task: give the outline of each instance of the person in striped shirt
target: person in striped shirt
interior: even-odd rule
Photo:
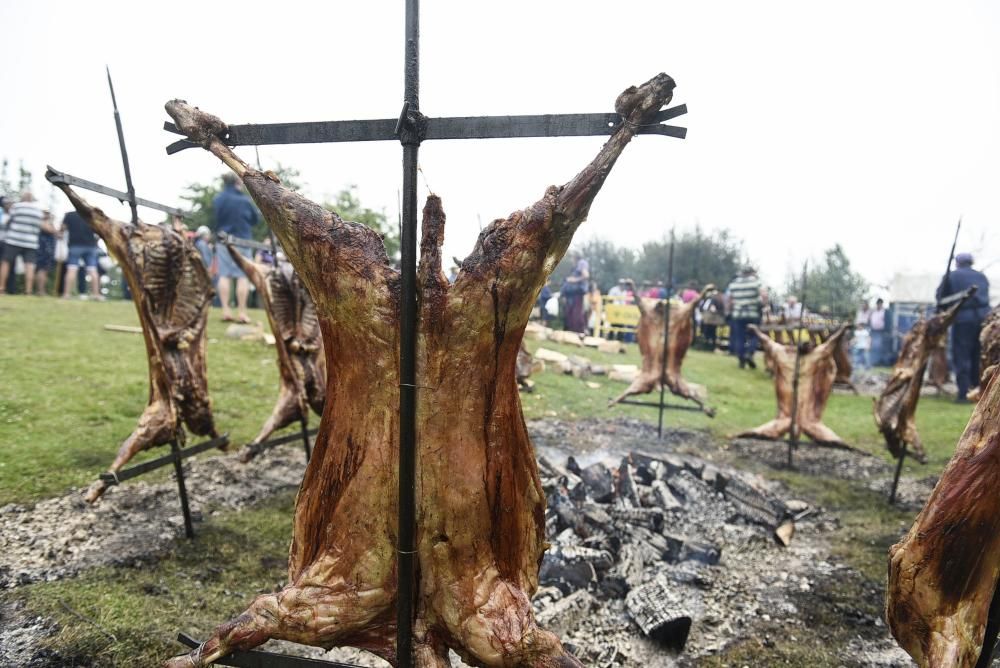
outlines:
[[[756,366],[753,357],[757,343],[756,338],[748,330],[748,325],[761,323],[761,284],[753,267],[747,266],[741,272],[730,284],[728,290],[730,302],[731,322],[731,336],[734,342],[734,351],[739,360],[739,366],[742,370],[746,365],[755,370]]]
[[[34,197],[30,191],[25,191],[18,202],[11,207],[5,235],[3,253],[0,259],[0,294],[5,294],[8,276],[18,256],[24,261],[25,277],[25,292],[30,293],[34,284],[35,264],[39,242],[39,232],[43,229],[51,233],[56,233],[55,228],[45,220],[45,213],[35,202]]]

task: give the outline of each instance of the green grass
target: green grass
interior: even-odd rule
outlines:
[[[142,667],[159,665],[167,658],[184,650],[174,639],[180,630],[203,639],[215,626],[243,611],[255,595],[279,589],[287,581],[287,551],[291,533],[293,492],[274,495],[254,509],[220,514],[199,527],[196,541],[177,540],[170,558],[136,567],[111,567],[95,569],[77,578],[32,585],[17,590],[13,595],[21,599],[35,613],[57,621],[60,630],[46,642],[69,666],[76,659],[88,666]]]
[[[113,459],[121,442],[134,428],[148,398],[148,375],[142,335],[104,331],[104,324],[139,325],[132,302],[114,301],[100,303],[17,296],[0,297],[0,429],[0,506],[12,502],[28,502],[63,493],[69,487],[88,485]],[[208,373],[217,429],[229,432],[233,442],[238,444],[252,438],[271,410],[277,395],[278,379],[274,349],[259,342],[246,342],[225,338],[219,309],[212,309],[209,320]],[[135,462],[164,453],[162,447],[136,456]],[[267,323],[262,311],[252,311],[251,318]]]

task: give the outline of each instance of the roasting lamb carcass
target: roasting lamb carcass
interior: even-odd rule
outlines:
[[[926,455],[915,424],[915,414],[929,357],[943,339],[960,306],[975,292],[975,287],[971,287],[962,298],[948,309],[918,321],[904,338],[899,355],[888,382],[880,395],[874,402],[874,418],[891,454],[898,460],[909,445],[911,455],[922,463],[926,463]]]
[[[669,340],[667,348],[667,364],[663,365],[665,317],[665,302],[649,300],[639,297],[634,282],[628,281],[631,290],[636,296],[636,304],[640,312],[640,319],[637,329],[637,337],[642,358],[642,367],[640,372],[624,392],[609,402],[609,407],[632,395],[649,393],[664,384],[671,393],[694,402],[711,418],[716,413],[688,385],[681,375],[681,365],[693,338],[693,311],[709,292],[715,291],[715,286],[709,285],[704,288],[698,298],[681,305],[670,305]]]
[[[993,648],[1000,619],[1000,600],[997,595],[1000,566],[1000,454],[1000,375],[995,375],[988,383],[957,446],[956,451],[906,537],[890,549],[886,607],[886,619],[898,643],[924,668],[969,668],[990,666],[989,656]]]
[[[417,378],[417,565],[415,639],[416,664],[423,668],[447,666],[449,646],[473,665],[567,668],[581,664],[564,650],[556,636],[536,626],[530,601],[544,548],[544,496],[522,414],[515,379],[515,361],[530,312],[544,281],[564,253],[613,165],[638,128],[654,121],[655,115],[671,99],[674,81],[663,74],[618,96],[615,110],[625,118],[592,162],[564,187],[550,187],[540,201],[486,227],[450,286],[440,267],[445,218],[439,197],[430,195],[424,208],[418,285],[419,303]],[[328,364],[328,396],[315,447],[297,498],[289,563],[289,584],[279,592],[257,597],[244,614],[219,627],[200,648],[167,664],[176,668],[207,665],[233,650],[253,647],[275,637],[323,647],[349,645],[366,649],[395,663],[395,639],[397,524],[400,273],[390,265],[379,235],[363,225],[347,222],[282,186],[274,176],[248,168],[217,136],[227,127],[217,118],[174,100],[166,108],[184,133],[219,157],[242,178],[316,301]]]
[[[68,185],[57,184],[91,228],[103,239],[109,252],[119,264],[131,292],[140,320],[147,353],[149,376],[149,400],[135,430],[122,444],[108,471],[116,473],[139,452],[183,437],[182,424],[194,434],[217,437],[207,385],[206,349],[206,324],[208,312],[214,294],[209,277],[198,252],[181,234],[160,225],[122,223],[108,218],[101,209],[91,206]],[[96,502],[108,487],[102,480],[91,485],[85,496],[87,501]]]
[[[260,453],[258,447],[274,432],[300,420],[308,422],[309,408],[322,416],[326,390],[326,368],[321,331],[314,303],[300,278],[288,262],[281,262],[277,265],[261,264],[243,256],[232,243],[227,242],[226,246],[231,256],[253,284],[260,296],[274,336],[278,360],[280,384],[279,397],[271,415],[255,438],[240,451],[240,460],[247,462]]]
[[[836,368],[836,373],[834,381],[834,385],[845,385],[851,389],[855,395],[860,394],[851,379],[853,372],[853,366],[850,355],[847,337],[846,336],[841,339],[840,345],[836,346],[834,350],[834,360]]]
[[[842,325],[831,337],[808,352],[801,354],[796,420],[795,438],[802,432],[818,443],[847,447],[846,443],[834,432],[821,421],[836,375],[835,352],[848,328]],[[758,337],[765,356],[769,358],[774,371],[775,388],[778,405],[778,414],[775,419],[753,430],[738,435],[742,437],[778,439],[792,429],[791,419],[796,352],[795,346],[785,346],[773,340],[752,324],[749,329]]]
[[[968,393],[968,398],[973,401],[978,401],[987,384],[1000,366],[1000,305],[992,310],[983,323],[980,335],[980,385]]]

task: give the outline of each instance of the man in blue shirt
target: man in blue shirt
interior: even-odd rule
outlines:
[[[962,293],[971,286],[976,286],[977,290],[976,294],[966,301],[959,310],[952,326],[951,339],[952,362],[954,367],[958,392],[956,402],[963,403],[967,401],[966,396],[971,387],[977,386],[979,381],[980,344],[979,337],[983,321],[990,311],[989,300],[989,282],[984,274],[972,268],[973,258],[970,253],[958,253],[955,258],[956,269],[948,273],[937,290],[938,303],[957,293]]]
[[[242,184],[234,174],[228,173],[223,176],[223,191],[213,199],[212,208],[217,232],[224,232],[236,238],[252,239],[252,229],[260,220],[260,214],[250,198],[242,189]],[[236,297],[239,323],[249,323],[250,319],[246,311],[247,300],[249,292],[249,281],[234,261],[224,245],[218,244],[216,251],[218,263],[218,292],[223,311],[223,321],[233,321],[230,305],[230,279],[236,279]],[[251,257],[248,250],[240,249],[240,253],[247,257]]]

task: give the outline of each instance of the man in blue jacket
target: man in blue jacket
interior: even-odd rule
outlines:
[[[989,282],[984,274],[972,268],[974,258],[968,253],[959,253],[955,258],[956,268],[947,274],[937,290],[938,303],[952,295],[963,292],[971,286],[976,286],[977,290],[976,294],[965,302],[958,312],[952,327],[951,339],[952,362],[954,367],[958,389],[957,403],[967,402],[966,393],[979,382],[980,334],[982,323],[989,312]]]
[[[214,197],[212,204],[212,209],[216,224],[216,232],[220,231],[241,239],[252,239],[252,228],[260,221],[260,215],[252,200],[242,189],[242,184],[233,173],[226,173],[223,177],[223,191]],[[249,288],[249,281],[234,261],[224,245],[217,244],[216,255],[218,262],[218,294],[223,310],[223,321],[233,321],[230,305],[230,279],[236,279],[236,297],[239,322],[247,323],[251,322],[246,310]],[[241,254],[251,257],[248,249],[240,249]]]

